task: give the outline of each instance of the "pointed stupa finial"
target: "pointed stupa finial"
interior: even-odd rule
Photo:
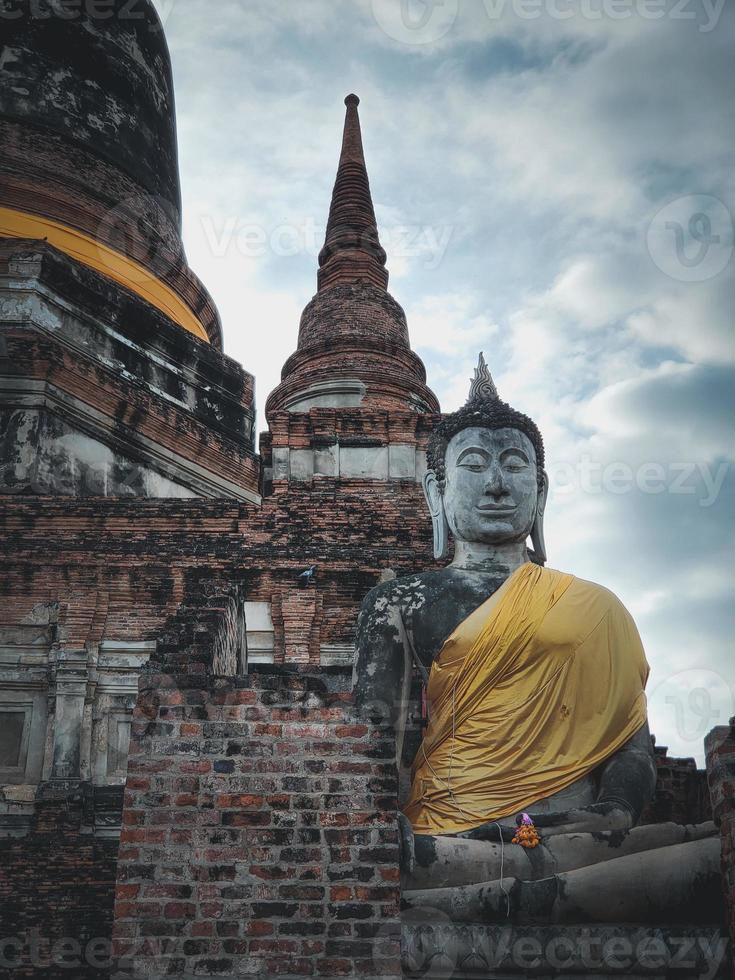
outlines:
[[[492,400],[499,400],[499,395],[491,374],[484,357],[484,352],[480,352],[478,363],[471,385],[468,400],[468,404],[474,401],[479,400],[485,401]]]
[[[358,108],[360,101],[356,95],[350,94],[345,98],[346,112],[342,149],[331,204],[324,246],[319,256],[318,287],[320,291],[341,283],[365,281],[387,291],[388,273],[385,267],[386,255],[380,244],[364,154]]]

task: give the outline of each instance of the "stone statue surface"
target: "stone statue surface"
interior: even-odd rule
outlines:
[[[397,729],[398,761],[402,773],[404,898],[408,904],[435,905],[454,918],[501,918],[512,913],[542,920],[669,918],[696,898],[706,917],[717,904],[719,851],[712,824],[690,829],[667,824],[656,837],[637,824],[655,789],[656,772],[645,706],[646,661],[635,625],[618,599],[603,588],[545,568],[546,557],[543,523],[548,491],[542,436],[532,420],[501,401],[482,355],[466,406],[441,420],[430,440],[424,489],[433,524],[435,558],[446,558],[453,537],[454,555],[448,567],[382,583],[367,596],[360,614],[354,675],[354,697],[364,712],[391,718]],[[412,729],[412,678],[417,672],[424,678],[429,721],[423,734]],[[542,839],[534,851],[511,844],[522,812],[527,812]],[[600,896],[623,884],[627,899],[616,906]],[[630,895],[630,881],[639,881],[638,895]]]

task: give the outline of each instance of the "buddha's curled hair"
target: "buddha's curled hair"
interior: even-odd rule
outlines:
[[[534,447],[536,455],[538,485],[541,489],[544,484],[545,451],[541,433],[532,419],[500,399],[482,354],[471,389],[468,402],[456,412],[446,415],[433,431],[427,447],[427,461],[429,469],[433,470],[442,486],[445,480],[445,457],[447,446],[453,437],[467,428],[482,427],[490,429],[513,428],[523,432],[529,439]]]

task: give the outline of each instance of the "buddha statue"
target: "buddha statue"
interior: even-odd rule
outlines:
[[[395,725],[403,813],[401,819],[403,896],[406,907],[436,908],[454,921],[585,922],[717,921],[720,913],[719,841],[713,824],[636,826],[656,787],[656,770],[647,718],[645,689],[649,668],[635,624],[622,603],[608,589],[546,567],[544,520],[548,491],[542,435],[533,421],[501,400],[481,354],[466,406],[442,419],[430,437],[424,489],[433,525],[435,558],[446,559],[453,536],[454,556],[445,568],[387,581],[367,595],[360,613],[353,684],[356,703],[366,714]],[[425,706],[423,725],[412,724],[421,699]],[[416,676],[423,680],[423,699],[416,695]]]

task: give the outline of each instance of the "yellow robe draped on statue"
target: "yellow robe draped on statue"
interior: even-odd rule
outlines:
[[[630,614],[611,592],[595,584],[528,563],[516,571],[492,597],[464,620],[446,641],[432,667],[427,694],[431,719],[414,764],[411,794],[404,811],[417,834],[457,833],[532,808],[533,804],[564,789],[593,770],[625,744],[646,722],[645,686],[649,669],[638,633]]]

